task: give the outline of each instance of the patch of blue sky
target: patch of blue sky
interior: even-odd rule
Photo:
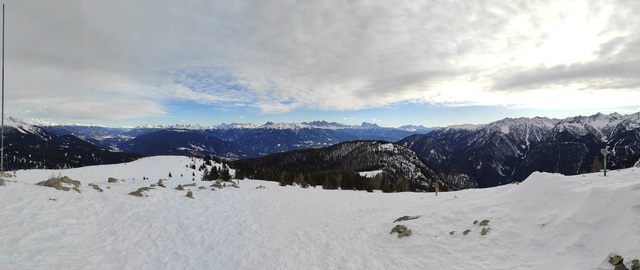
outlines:
[[[207,67],[193,67],[191,68],[171,71],[170,75],[173,83],[184,86],[195,92],[213,94],[217,93],[222,94],[245,93],[249,91],[244,80],[233,75],[223,68]]]

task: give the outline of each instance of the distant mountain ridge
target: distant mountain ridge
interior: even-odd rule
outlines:
[[[50,132],[45,129],[28,123],[12,117],[8,117],[5,121],[4,144],[5,144],[4,155],[4,170],[10,170],[25,169],[66,168],[93,165],[119,163],[133,161],[142,155],[129,153],[113,152],[83,140],[73,135],[57,135]]]
[[[133,128],[112,128],[96,126],[62,125],[42,126],[42,128],[57,135],[73,135],[100,146],[114,151],[131,152],[147,155],[180,154],[215,155],[222,157],[235,159],[261,156],[275,153],[301,149],[324,147],[345,141],[362,140],[375,140],[396,141],[413,134],[430,132],[428,128],[410,131],[396,128],[388,128],[365,122],[360,125],[347,125],[333,122],[321,121],[299,123],[278,123],[268,122],[259,126],[251,124],[223,124],[216,126],[184,125],[146,125]],[[161,134],[150,135],[157,132]]]
[[[461,172],[473,177],[481,187],[488,187],[526,179],[533,171],[557,172],[569,175],[591,172],[595,159],[601,159],[600,150],[609,144],[611,153],[608,157],[608,166],[612,167],[625,160],[640,153],[640,112],[624,116],[616,113],[605,115],[600,113],[590,116],[580,116],[563,119],[553,119],[541,117],[529,118],[508,118],[483,125],[474,125],[454,126],[435,130],[425,135],[413,135],[397,142],[415,151],[428,163],[441,170]]]

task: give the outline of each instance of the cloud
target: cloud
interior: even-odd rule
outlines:
[[[607,99],[611,106],[624,106],[639,92],[640,49],[640,4],[630,1],[623,2],[578,0],[562,1],[346,1],[191,1],[171,4],[148,0],[107,2],[67,0],[63,1],[9,1],[7,7],[7,93],[14,110],[55,112],[68,117],[125,118],[165,115],[171,112],[164,104],[177,100],[270,113],[282,113],[297,109],[350,110],[385,107],[406,102],[452,106],[497,105],[541,108],[549,105],[543,100],[558,93],[567,99],[584,95],[584,106],[591,106],[607,92],[609,96],[626,96],[621,99]]]

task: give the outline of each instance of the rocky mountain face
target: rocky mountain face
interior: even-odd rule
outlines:
[[[614,167],[640,152],[640,113],[623,116],[615,113],[608,115],[598,114],[590,116],[581,116],[564,119],[532,118],[505,119],[484,125],[442,128],[425,135],[413,135],[397,142],[415,151],[428,163],[443,171],[461,172],[470,176],[482,187],[496,186],[514,181],[522,181],[534,171],[554,172],[570,175],[591,172],[596,159],[603,160],[599,150],[609,145],[611,153],[608,157],[607,167]]]
[[[238,160],[233,164],[238,168],[247,172],[258,171],[263,168],[268,168],[276,172],[285,171],[295,174],[309,174],[319,172],[335,172],[346,171],[360,172],[379,171],[384,174],[386,179],[392,182],[402,176],[419,189],[427,189],[431,183],[438,182],[446,185],[453,189],[460,189],[476,187],[476,183],[464,174],[445,174],[433,169],[428,166],[412,151],[400,145],[382,141],[354,141],[341,143],[329,147],[314,149],[310,149],[274,154],[258,158]]]

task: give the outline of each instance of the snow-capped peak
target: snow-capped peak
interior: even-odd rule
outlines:
[[[4,123],[5,126],[13,127],[23,134],[30,133],[35,134],[39,134],[41,133],[39,128],[35,125],[29,123],[17,118],[9,116],[5,116]]]
[[[333,122],[328,122],[323,120],[323,121],[303,122],[301,124],[316,128],[325,129],[331,129],[335,130],[336,129],[349,128],[353,126],[351,126],[339,123]]]
[[[280,130],[289,129],[293,130],[305,128],[309,128],[309,126],[303,124],[291,123],[278,123],[268,122],[263,125],[259,126],[259,128],[270,129],[278,129]]]
[[[219,129],[253,129],[259,127],[255,125],[250,123],[233,123],[229,124],[223,123],[220,125],[216,127]]]
[[[459,125],[451,125],[444,128],[446,130],[472,130],[470,131],[476,130],[482,128],[486,126],[486,124],[463,124]]]
[[[579,116],[567,118],[559,121],[555,128],[559,131],[563,131],[565,130],[574,134],[581,135],[585,135],[590,133],[595,135],[603,140],[606,140],[616,128],[620,124],[625,121],[637,122],[638,119],[633,120],[635,114],[629,115],[621,115],[617,113],[614,113],[607,115],[600,113],[589,116]]]
[[[507,118],[487,124],[486,127],[501,131],[504,134],[508,134],[514,129],[527,130],[527,127],[533,126],[545,129],[550,129],[554,127],[558,120],[543,117],[527,118],[522,117],[520,118]]]

